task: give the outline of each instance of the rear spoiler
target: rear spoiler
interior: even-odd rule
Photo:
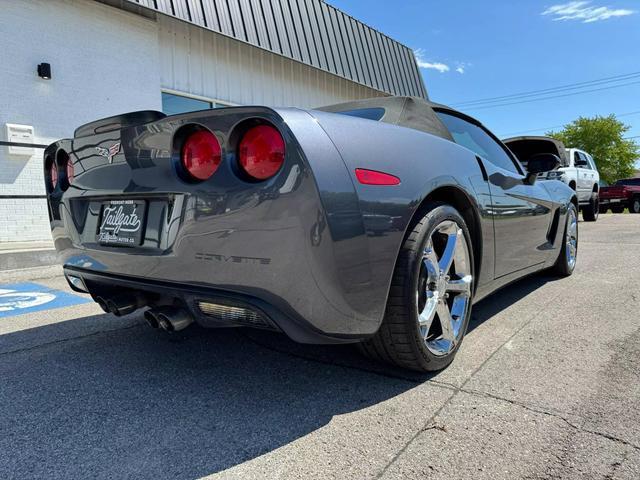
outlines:
[[[145,124],[165,118],[166,114],[156,111],[146,110],[144,111],[138,111],[125,114],[104,118],[81,126],[76,129],[74,133],[74,138],[78,138],[122,129],[127,127]]]

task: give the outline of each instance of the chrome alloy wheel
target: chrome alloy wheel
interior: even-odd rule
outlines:
[[[429,351],[435,355],[442,356],[452,352],[463,335],[463,326],[470,306],[473,281],[469,249],[464,233],[456,222],[448,220],[437,225],[431,234],[424,248],[416,296],[419,326],[421,335]]]
[[[575,266],[577,258],[578,238],[578,221],[576,211],[573,209],[569,209],[568,214],[566,232],[566,257],[567,263],[572,271]]]

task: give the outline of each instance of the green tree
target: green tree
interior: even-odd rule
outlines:
[[[567,148],[578,148],[587,152],[593,157],[599,170],[601,179],[611,183],[619,179],[631,176],[635,170],[634,164],[640,155],[640,147],[632,140],[623,138],[630,127],[621,122],[613,114],[608,116],[598,116],[591,118],[581,117],[566,126],[559,132],[549,132],[547,135],[562,141]]]

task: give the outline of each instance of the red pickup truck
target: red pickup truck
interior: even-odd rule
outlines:
[[[610,208],[613,213],[622,213],[626,207],[632,213],[640,213],[640,178],[618,180],[614,185],[607,185],[606,182],[601,181],[600,194],[600,213],[606,213]]]

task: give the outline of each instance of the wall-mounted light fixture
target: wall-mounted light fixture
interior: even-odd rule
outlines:
[[[52,75],[51,74],[51,65],[48,63],[40,63],[37,67],[37,72],[39,77],[44,79],[47,80],[51,79]]]

